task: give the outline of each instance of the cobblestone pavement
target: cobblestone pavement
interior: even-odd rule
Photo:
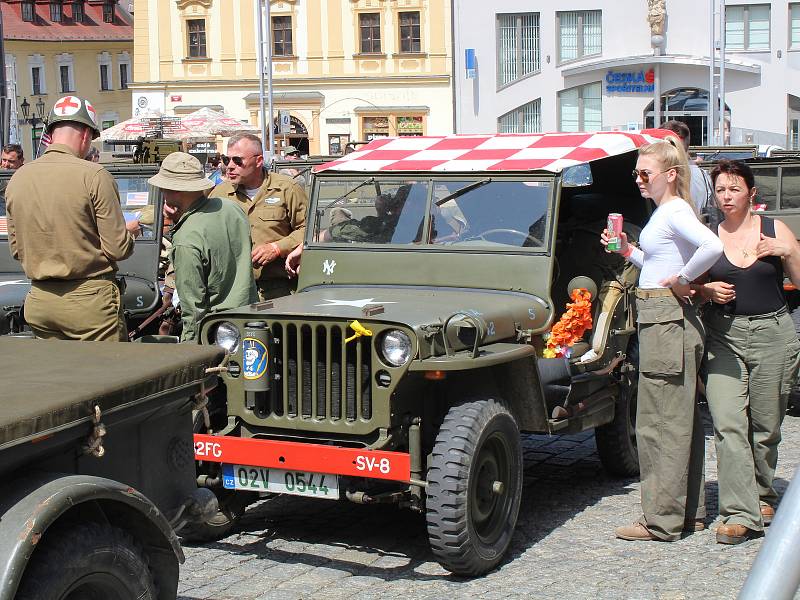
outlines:
[[[608,478],[601,469],[592,434],[565,437],[525,436],[525,484],[519,521],[509,554],[499,568],[484,577],[468,580],[451,576],[434,561],[428,547],[423,516],[385,506],[364,506],[283,496],[251,506],[234,533],[219,542],[185,548],[187,559],[180,574],[179,599],[291,599],[448,598],[480,598],[637,599],[682,600],[735,598],[763,540],[754,540],[734,547],[715,544],[713,529],[717,514],[716,458],[707,422],[706,435],[708,520],[711,528],[674,543],[629,542],[613,539],[613,527],[629,522],[639,515],[639,481]],[[783,494],[800,460],[800,417],[786,417],[776,487]]]

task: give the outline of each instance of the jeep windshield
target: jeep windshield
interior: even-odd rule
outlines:
[[[413,246],[424,245],[431,249],[490,249],[507,250],[512,247],[535,251],[546,250],[549,237],[549,212],[553,178],[496,179],[478,176],[446,179],[369,178],[366,185],[364,178],[336,179],[318,178],[315,188],[316,198],[315,224],[310,228],[313,245]]]

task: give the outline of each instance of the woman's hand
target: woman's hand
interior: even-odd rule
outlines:
[[[607,246],[609,241],[609,231],[605,228],[601,234],[601,244],[605,247],[607,252],[612,252],[620,254],[627,255],[629,247],[627,236],[624,232],[620,232],[619,237],[620,241],[620,245],[619,250],[609,250]]]
[[[696,292],[691,288],[691,282],[684,284],[679,282],[678,275],[674,275],[660,282],[660,285],[671,289],[671,290],[678,300],[685,303],[691,303],[692,299]]]
[[[735,290],[733,284],[719,281],[704,283],[702,295],[717,304],[727,304],[735,299]]]
[[[756,255],[758,259],[768,256],[777,256],[783,258],[789,256],[793,250],[792,246],[781,239],[776,237],[767,237],[762,233],[760,236],[760,240],[756,247]]]

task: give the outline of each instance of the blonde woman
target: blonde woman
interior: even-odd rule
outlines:
[[[636,430],[641,478],[642,518],[630,525],[616,528],[615,536],[632,541],[676,541],[687,531],[698,531],[704,528],[705,509],[704,486],[704,437],[696,401],[696,380],[704,349],[704,330],[693,301],[690,282],[703,274],[717,261],[723,250],[720,240],[699,221],[689,196],[690,175],[687,157],[680,139],[669,137],[664,141],[641,147],[633,175],[643,197],[651,199],[657,207],[640,235],[640,249],[629,245],[623,232],[619,253],[641,269],[637,292],[638,334],[640,355]],[[601,235],[601,243],[608,245],[607,231]]]
[[[784,272],[795,284],[800,284],[800,249],[794,235],[783,222],[752,212],[752,203],[756,193],[753,172],[744,162],[723,160],[711,171],[717,202],[725,217],[718,227],[718,234],[724,246],[724,253],[709,271],[709,282],[697,287],[704,298],[713,301],[704,316],[708,337],[705,371],[706,395],[714,426],[718,465],[719,513],[723,522],[716,531],[717,543],[736,544],[761,535],[764,527],[771,522],[777,498],[773,483],[781,434],[780,429],[790,390],[797,375],[799,342],[783,296]]]

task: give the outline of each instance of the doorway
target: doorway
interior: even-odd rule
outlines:
[[[669,120],[677,120],[686,123],[690,130],[690,143],[695,146],[710,145],[710,138],[708,128],[708,92],[700,88],[677,88],[665,93],[661,97],[661,122]],[[650,102],[645,109],[644,114],[645,127],[650,128],[655,127],[654,102]],[[726,121],[730,123],[730,110],[727,104],[725,110]]]

